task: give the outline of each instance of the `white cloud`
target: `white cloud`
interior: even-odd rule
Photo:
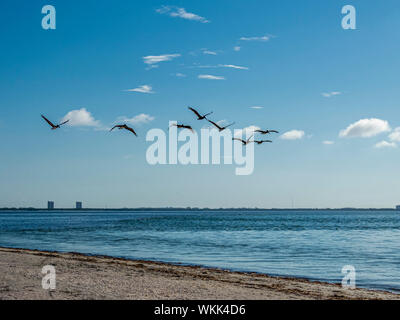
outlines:
[[[132,118],[123,117],[119,117],[118,120],[119,121],[128,123],[136,125],[139,124],[149,123],[155,119],[154,117],[147,114],[142,113]]]
[[[388,122],[384,120],[373,118],[369,119],[362,119],[350,125],[344,130],[340,131],[339,136],[343,138],[344,137],[349,137],[351,138],[356,137],[367,138],[372,137],[384,132],[389,132],[391,129]]]
[[[282,134],[280,138],[286,140],[297,140],[301,139],[305,136],[305,132],[301,130],[292,130],[287,132],[283,134]]]
[[[212,55],[217,55],[217,53],[213,51],[207,50],[203,50],[203,54]]]
[[[241,49],[241,47],[240,46],[236,46],[232,49],[235,51],[240,51]]]
[[[335,142],[331,141],[325,140],[327,141],[323,141],[323,144],[328,145],[333,145],[334,143]]]
[[[260,130],[260,127],[252,125],[245,128],[237,130],[236,128],[234,136],[236,137],[240,137],[244,135],[245,136],[249,136],[253,134],[255,130]]]
[[[73,110],[69,112],[63,117],[62,121],[66,121],[69,120],[68,124],[66,125],[73,126],[89,126],[96,127],[100,125],[99,121],[95,120],[91,113],[86,110],[86,108],[82,108],[78,110]]]
[[[162,54],[164,55],[152,56],[147,56],[143,57],[144,63],[150,65],[155,64],[160,62],[169,61],[173,59],[182,56],[179,54]],[[153,69],[156,66],[152,66]]]
[[[250,68],[246,67],[240,66],[229,64],[225,64],[223,65],[219,65],[219,66],[227,68],[239,69],[243,70],[247,70]]]
[[[400,142],[400,127],[397,127],[389,136],[389,138],[391,141]]]
[[[148,85],[142,85],[137,88],[125,90],[125,91],[132,92],[146,93],[151,94],[156,92],[152,91],[152,87]]]
[[[378,148],[396,148],[397,146],[398,145],[394,142],[392,142],[382,141],[378,143],[373,147]]]
[[[201,74],[203,75],[198,75],[198,78],[201,79],[217,80],[225,80],[225,77],[221,76],[207,75],[207,74],[205,75]]]
[[[329,98],[333,96],[339,95],[343,94],[342,93],[338,91],[333,91],[335,92],[323,93],[322,92],[322,96],[327,97],[325,98]]]
[[[188,12],[183,8],[181,8],[173,6],[163,6],[155,11],[161,14],[166,14],[172,17],[179,17],[184,19],[189,20],[197,21],[203,23],[209,23],[210,21],[205,18],[200,16],[193,13]]]
[[[200,68],[205,69],[210,68],[208,69],[217,68],[230,68],[235,69],[246,70],[250,69],[248,67],[240,66],[229,64],[221,64],[217,65],[195,65],[187,67],[189,68]]]
[[[252,106],[249,108],[256,109],[262,109],[265,107],[261,106]]]
[[[186,77],[186,74],[178,73],[173,74],[177,77]]]
[[[264,35],[266,36],[254,37],[241,37],[240,40],[245,41],[261,41],[263,42],[268,41],[272,38],[270,36]]]

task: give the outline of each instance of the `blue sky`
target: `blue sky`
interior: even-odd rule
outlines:
[[[77,199],[92,207],[185,206],[212,207],[291,207],[293,202],[296,207],[392,207],[400,202],[400,132],[399,90],[400,14],[398,1],[320,1],[316,0],[294,1],[86,1],[6,1],[1,1],[0,102],[1,165],[0,170],[0,206],[44,206],[47,200],[54,200],[59,207],[71,206]],[[249,176],[236,176],[232,165],[149,166],[144,155],[150,143],[145,141],[146,132],[153,128],[167,129],[169,119],[187,123],[198,129],[203,127],[186,108],[189,104],[204,112],[214,111],[213,120],[236,121],[235,129],[255,126],[280,130],[280,134],[273,136],[274,144],[256,147],[255,172]],[[80,119],[85,113],[78,113],[79,121],[52,132],[40,117],[42,113],[57,122],[73,111],[85,108],[92,118]],[[152,120],[145,123],[132,122],[139,135],[137,139],[124,132],[109,133],[105,130],[121,117],[129,119],[145,114],[138,119]],[[357,9],[357,30],[343,30],[341,8],[349,3]],[[50,3],[56,8],[57,30],[43,30],[41,7]],[[293,138],[292,129],[305,132],[300,139],[284,139],[285,135]],[[153,93],[125,91],[149,85]],[[152,65],[150,56],[167,59],[166,55],[179,55]],[[200,79],[199,75],[218,76],[223,80]]]

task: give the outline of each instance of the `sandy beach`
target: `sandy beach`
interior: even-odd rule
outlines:
[[[300,279],[273,277],[261,274],[232,272],[223,270],[190,266],[179,266],[156,262],[129,260],[98,256],[88,256],[76,253],[59,253],[18,249],[0,248],[0,299],[33,299],[37,300],[56,299],[60,300],[69,299],[172,299],[185,300],[200,299],[241,300],[254,299],[258,300],[275,299],[281,300],[306,299],[400,299],[400,295],[379,291],[360,289],[343,289],[340,285],[316,282]],[[43,289],[41,284],[43,275],[41,271],[44,265],[53,265],[56,269],[56,289],[49,291]]]

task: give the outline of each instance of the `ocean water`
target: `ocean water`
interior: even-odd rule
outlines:
[[[116,212],[104,211],[0,212],[0,246],[68,252],[72,251],[81,253],[105,255],[134,259],[153,260],[175,263],[200,265],[240,271],[250,271],[283,276],[291,276],[340,283],[344,275],[341,271],[344,265],[353,265],[356,270],[356,286],[400,292],[400,212],[392,211],[276,211],[254,212],[235,211],[223,212],[214,211],[200,212],[187,211],[167,212]]]

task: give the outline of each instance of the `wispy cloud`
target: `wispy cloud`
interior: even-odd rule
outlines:
[[[225,77],[221,76],[210,75],[206,74],[200,74],[202,75],[198,75],[199,80],[200,79],[217,80],[225,80]]]
[[[123,122],[128,123],[135,125],[148,123],[154,120],[155,119],[154,117],[147,114],[142,113],[131,118],[129,118],[125,116],[120,117],[116,120],[119,122]]]
[[[249,108],[256,109],[262,109],[265,107],[261,106],[252,106]]]
[[[241,47],[240,46],[236,46],[232,49],[235,51],[240,51],[241,49]]]
[[[68,124],[66,125],[73,126],[83,126],[96,127],[100,126],[100,121],[94,119],[94,118],[90,112],[85,108],[82,108],[77,110],[73,110],[69,112],[63,117],[62,121],[66,121],[69,120]]]
[[[363,138],[367,138],[375,136],[382,133],[391,131],[390,125],[387,121],[379,119],[373,118],[371,119],[362,119],[350,125],[345,129],[340,131],[339,136],[343,138],[356,138],[358,137]]]
[[[153,55],[143,57],[144,63],[150,65],[151,65],[166,61],[169,61],[173,59],[181,56],[181,54],[162,54],[164,55],[151,56]]]
[[[225,68],[231,68],[236,69],[247,70],[250,68],[246,67],[240,66],[229,64],[226,64],[222,65],[218,65]]]
[[[165,14],[168,15],[172,17],[177,17],[188,20],[197,21],[203,23],[209,23],[210,21],[203,17],[193,13],[188,12],[183,8],[181,8],[173,6],[163,6],[160,8],[156,9],[156,13],[157,12],[161,14]]]
[[[209,50],[206,50],[206,49],[202,51],[204,53],[202,54],[211,55],[217,55],[217,52]]]
[[[302,139],[305,135],[305,132],[301,130],[291,130],[281,135],[280,138],[286,140],[298,140]]]
[[[215,68],[230,68],[244,70],[249,70],[249,68],[244,66],[240,66],[231,64],[220,64],[216,65],[195,65],[187,67],[189,68],[201,68],[205,69],[210,68],[210,69]]]
[[[180,77],[186,77],[186,74],[180,73],[176,73],[172,75],[175,75],[173,76]]]
[[[374,147],[379,149],[384,148],[396,148],[397,146],[398,145],[394,142],[380,141],[382,142],[376,143]]]
[[[125,90],[125,91],[130,92],[135,92],[151,94],[156,93],[151,89],[153,88],[149,85],[144,85],[137,87],[137,88]]]
[[[266,35],[264,36],[259,36],[245,37],[241,37],[240,40],[243,41],[258,41],[265,42],[270,40],[271,38],[271,36]]]
[[[341,95],[342,93],[338,91],[332,91],[334,92],[324,93],[320,94],[324,97],[329,98],[334,96]]]
[[[396,127],[398,128],[395,128],[393,132],[389,135],[389,138],[391,141],[400,142],[400,127]]]
[[[322,142],[324,143],[322,144],[327,145],[333,145],[334,143],[334,141],[329,141],[327,140]]]

